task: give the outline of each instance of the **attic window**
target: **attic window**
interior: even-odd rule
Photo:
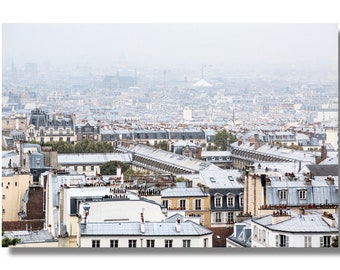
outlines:
[[[234,178],[232,176],[228,176],[229,181],[234,181]]]
[[[215,178],[214,177],[210,177],[210,181],[212,182],[216,182]]]

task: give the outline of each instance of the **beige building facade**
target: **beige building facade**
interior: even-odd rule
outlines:
[[[7,169],[2,172],[2,221],[19,221],[20,217],[19,213],[26,210],[23,207],[23,201],[26,193],[29,187],[33,182],[33,176],[28,173],[23,174],[21,173],[14,173],[14,170]]]

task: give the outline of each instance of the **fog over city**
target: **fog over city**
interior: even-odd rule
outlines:
[[[337,68],[337,24],[331,24],[230,24],[205,24],[181,24],[177,23],[163,24],[156,23],[126,24],[36,24],[32,23],[28,24],[14,23],[16,24],[3,24],[3,62],[4,66],[13,64],[18,65],[28,62],[47,63],[67,68],[71,65],[84,64],[96,67],[112,66],[123,62],[129,66],[170,68],[177,67],[199,67],[203,64],[230,71],[249,70],[303,70],[307,71],[315,69],[336,72]]]
[[[164,122],[175,127],[179,124],[194,126],[219,125],[237,132],[241,129],[253,129],[258,125],[272,125],[276,129],[283,130],[303,123],[313,126],[335,125],[337,118],[337,83],[338,33],[337,24],[304,23],[296,24],[255,23],[251,24],[211,23],[115,23],[108,24],[26,23],[4,23],[3,30],[2,114],[7,115],[14,113],[22,113],[29,116],[33,109],[38,108],[51,113],[75,113],[77,123],[84,121],[108,121],[106,128],[113,128],[116,122],[135,120],[138,124],[149,124],[163,127]],[[333,147],[337,147],[334,138]]]

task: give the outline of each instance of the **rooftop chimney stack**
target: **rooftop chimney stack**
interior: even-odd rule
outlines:
[[[141,220],[140,229],[142,233],[145,233],[145,225],[143,213],[141,213]]]
[[[176,232],[180,232],[181,230],[180,220],[178,217],[176,220]]]

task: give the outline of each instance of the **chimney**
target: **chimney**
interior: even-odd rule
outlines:
[[[117,177],[121,177],[121,166],[118,164],[116,171],[116,173]]]
[[[299,207],[299,214],[301,215],[305,215],[305,210],[302,206],[300,209]]]
[[[306,186],[307,185],[311,185],[311,181],[312,182],[310,178],[308,177],[310,176],[306,176],[304,180]]]
[[[254,148],[255,150],[261,146],[260,143],[259,135],[257,134],[254,135],[254,139],[255,143],[254,141],[255,145]]]
[[[202,147],[198,146],[196,148],[196,152],[195,157],[196,159],[200,159],[201,161],[202,157],[202,154],[201,156],[202,152]]]
[[[291,215],[286,211],[284,211],[280,209],[281,210],[276,211],[276,212],[274,211],[272,215],[272,224],[276,224],[280,222],[285,221],[291,218]]]
[[[180,220],[178,217],[176,220],[176,232],[180,232],[181,230]]]
[[[140,227],[141,233],[145,233],[145,225],[143,213],[141,213],[141,220]]]
[[[330,176],[329,176],[325,179],[328,185],[332,185],[333,187],[334,183],[334,178]]]
[[[335,224],[335,219],[331,213],[324,212],[322,216],[322,218],[329,226],[333,227],[337,224]]]

